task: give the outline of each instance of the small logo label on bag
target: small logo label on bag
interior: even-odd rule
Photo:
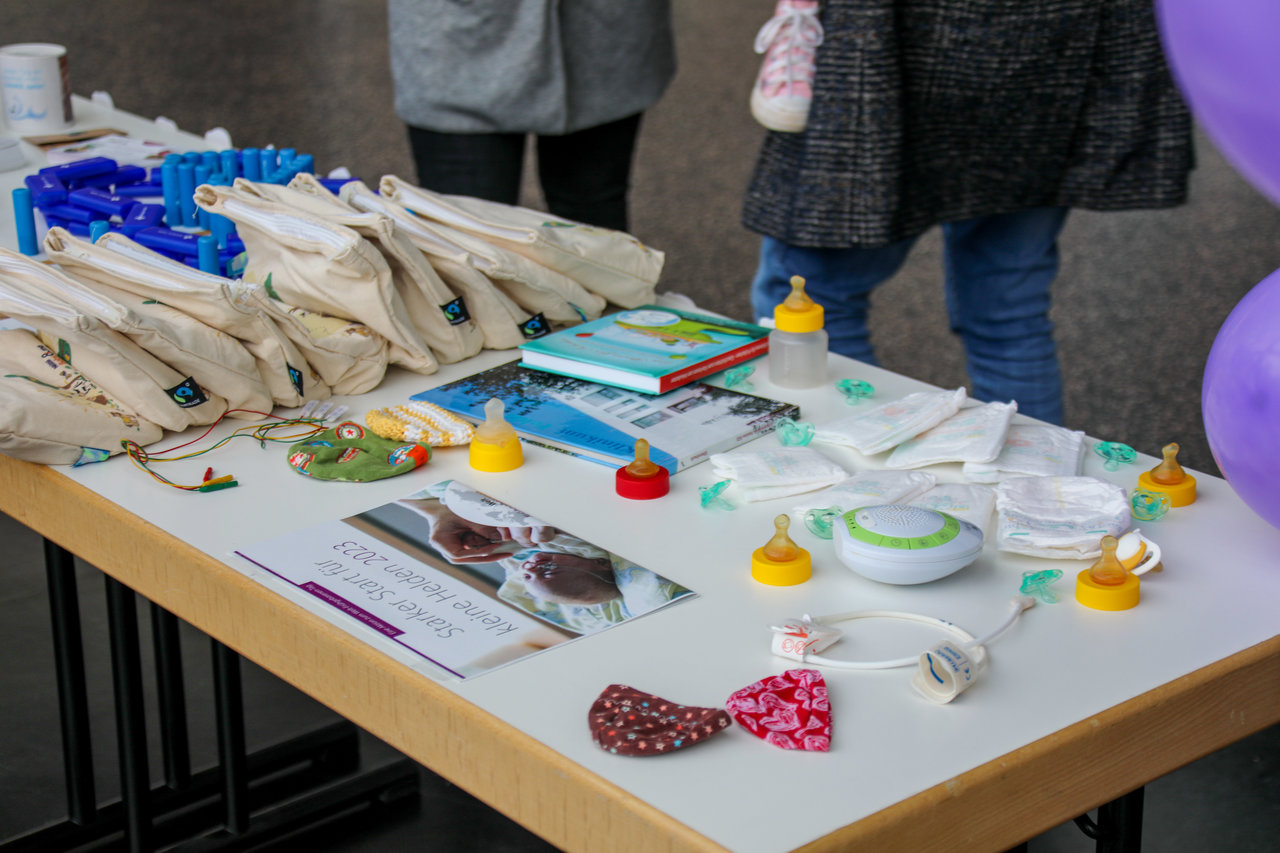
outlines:
[[[451,325],[459,325],[468,322],[471,318],[463,298],[459,297],[441,306],[440,307],[447,321]]]
[[[189,377],[178,385],[165,391],[179,407],[186,408],[195,407],[208,401],[207,396],[193,378]]]
[[[548,325],[542,313],[537,313],[519,326],[522,335],[527,339],[533,339],[547,335],[550,330]]]
[[[286,363],[286,365],[290,379],[297,392],[300,396],[304,393],[303,377],[301,371]]]

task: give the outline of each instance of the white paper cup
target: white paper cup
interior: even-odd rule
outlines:
[[[974,658],[970,656],[969,650],[957,643],[943,641],[920,655],[918,671],[911,682],[919,694],[938,704],[948,703],[974,683],[980,675],[985,663],[985,653],[979,648]]]
[[[22,135],[48,133],[64,130],[73,124],[73,117],[66,48],[60,45],[45,43],[24,43],[0,46],[0,86],[6,122],[10,130]]]

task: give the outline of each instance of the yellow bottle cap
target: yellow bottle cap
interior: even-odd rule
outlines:
[[[1140,582],[1138,577],[1129,573],[1121,584],[1102,584],[1094,580],[1089,569],[1084,569],[1077,575],[1076,596],[1078,603],[1096,610],[1117,611],[1131,609],[1139,603],[1140,595]]]
[[[504,405],[500,399],[492,398],[485,405],[486,420],[475,431],[470,444],[469,462],[472,468],[486,472],[504,472],[520,467],[523,463],[522,446],[514,429],[503,417]]]
[[[1162,461],[1153,468],[1139,475],[1139,487],[1152,491],[1168,494],[1172,507],[1186,506],[1194,502],[1196,495],[1195,478],[1185,472],[1178,462],[1177,457],[1180,448],[1178,443],[1172,442],[1162,448]]]
[[[1180,482],[1171,484],[1156,482],[1152,477],[1150,472],[1141,472],[1138,478],[1138,487],[1152,491],[1167,494],[1173,507],[1180,507],[1192,504],[1196,498],[1196,481],[1192,475],[1184,473],[1183,478]]]
[[[493,443],[474,440],[470,443],[469,463],[473,469],[485,472],[504,472],[520,467],[523,463],[522,447],[518,439],[513,437],[504,441]]]
[[[774,586],[788,586],[806,582],[811,576],[811,558],[809,552],[795,544],[788,535],[789,519],[785,514],[775,517],[775,534],[764,546],[755,550],[752,555],[752,577],[758,582]]]
[[[792,276],[791,281],[792,291],[783,302],[776,306],[774,310],[775,327],[780,331],[796,333],[812,332],[822,329],[824,324],[824,308],[812,300],[804,291],[805,279],[799,276]]]

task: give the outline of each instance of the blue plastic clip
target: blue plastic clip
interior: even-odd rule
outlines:
[[[241,152],[241,168],[243,177],[251,181],[259,181],[262,175],[261,168],[261,159],[259,155],[259,149],[255,148],[244,148]]]
[[[36,237],[34,210],[31,190],[26,187],[14,188],[11,195],[14,212],[15,228],[17,233],[18,247],[21,254],[31,256],[39,254],[40,250]]]
[[[110,223],[106,220],[99,219],[92,221],[89,225],[89,238],[91,242],[95,242],[103,235],[110,231]]]
[[[138,230],[133,236],[134,240],[142,245],[172,257],[187,257],[194,258],[198,256],[198,236],[192,233],[180,232],[166,227],[151,227]]]
[[[195,165],[185,162],[177,168],[178,179],[180,218],[177,222],[169,222],[170,227],[185,226],[194,226],[196,223],[194,195],[195,185]]]
[[[261,180],[266,181],[271,174],[276,170],[278,163],[276,150],[269,148],[259,149],[259,156],[260,160],[259,171]]]
[[[239,177],[239,164],[236,152],[230,148],[219,153],[220,166],[220,170],[226,181],[226,185],[231,185],[235,177]]]
[[[109,216],[116,216],[123,217],[135,203],[132,199],[121,196],[99,188],[91,187],[87,187],[69,191],[67,201],[71,205]]]
[[[65,221],[70,221],[82,223],[86,225],[93,220],[101,217],[99,213],[84,207],[64,203],[44,206],[42,210],[47,220],[53,218]]]
[[[219,276],[221,270],[217,242],[213,236],[205,235],[197,238],[198,267],[201,271]]]
[[[162,194],[164,202],[166,223],[176,226],[182,224],[182,213],[180,201],[179,162],[167,162],[161,167],[162,183]]]
[[[63,164],[43,168],[38,171],[42,174],[52,174],[64,183],[71,180],[109,173],[115,173],[118,169],[118,163],[113,159],[102,157],[92,157]]]
[[[215,239],[219,249],[229,249],[228,240],[230,236],[234,231],[234,224],[227,218],[219,214],[211,214],[210,219],[210,230],[212,235]]]
[[[141,229],[160,225],[164,220],[165,211],[162,206],[152,204],[136,203],[129,210],[123,219],[119,230],[125,234],[131,236]]]
[[[38,173],[24,177],[24,184],[29,189],[35,205],[41,207],[66,202],[68,192],[66,186],[55,175]]]

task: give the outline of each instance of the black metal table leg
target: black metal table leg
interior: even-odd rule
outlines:
[[[230,834],[238,835],[247,831],[249,822],[248,780],[239,655],[216,640],[211,640],[214,678],[217,733],[225,810],[225,828]]]
[[[1074,822],[1086,836],[1096,841],[1095,853],[1140,853],[1142,841],[1142,829],[1144,798],[1144,788],[1140,787],[1130,793],[1100,806],[1096,824],[1087,814],[1076,818]]]
[[[246,745],[240,659],[234,651],[214,641],[213,660],[220,766],[192,773],[177,617],[152,604],[151,611],[166,783],[150,787],[145,706],[136,593],[108,576],[105,583],[121,787],[121,799],[102,804],[96,803],[88,710],[88,691],[73,555],[46,540],[45,548],[64,751],[69,817],[0,841],[0,853],[51,853],[55,851],[150,851],[158,847],[198,851],[240,851],[311,830],[331,820],[417,803],[418,766],[406,758],[371,770],[360,770],[358,728],[344,720],[249,754]]]
[[[178,618],[152,602],[150,608],[159,710],[158,714],[166,785],[173,790],[183,790],[191,784],[191,771],[189,735],[186,717],[186,704]]]
[[[124,807],[127,848],[138,853],[147,853],[152,849],[149,801],[149,777],[142,679],[135,592],[109,576],[105,576],[115,702],[122,803]]]
[[[45,538],[44,549],[49,597],[63,748],[63,758],[69,820],[76,824],[89,824],[97,817],[92,751],[78,595],[73,555]]]
[[[1142,829],[1144,798],[1144,788],[1139,788],[1099,808],[1098,823],[1100,831],[1096,849],[1098,853],[1140,853],[1142,842]]]

